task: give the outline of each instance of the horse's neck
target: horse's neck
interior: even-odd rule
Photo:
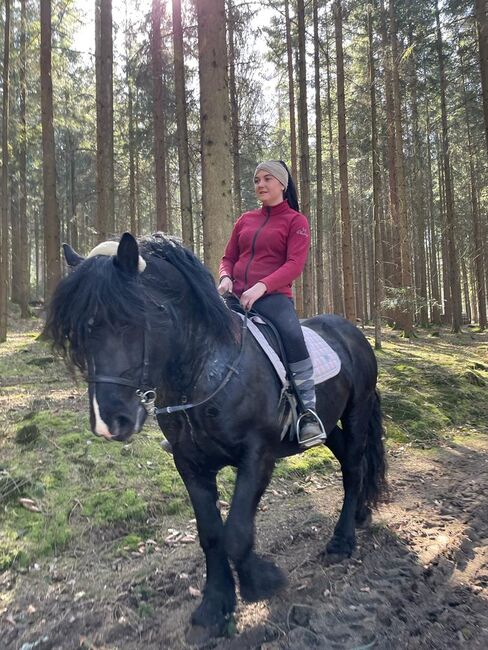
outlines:
[[[174,397],[183,396],[192,400],[214,389],[222,379],[235,353],[226,346],[219,345],[219,341],[212,337],[195,323],[187,323],[180,327],[175,327],[173,335],[167,345],[168,354],[163,363],[163,384],[161,388],[164,393]]]

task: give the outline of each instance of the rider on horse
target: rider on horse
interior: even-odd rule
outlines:
[[[218,288],[220,295],[235,294],[245,310],[253,309],[272,323],[281,335],[288,364],[304,414],[300,420],[299,442],[303,449],[324,443],[326,435],[315,409],[316,398],[313,376],[313,367],[292,299],[292,283],[303,271],[310,245],[310,231],[307,219],[299,210],[294,182],[285,163],[281,161],[267,161],[259,164],[254,172],[254,186],[256,195],[263,207],[243,213],[235,224],[219,268],[220,282]]]

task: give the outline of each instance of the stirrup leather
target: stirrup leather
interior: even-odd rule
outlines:
[[[313,446],[314,443],[319,441],[322,442],[326,441],[327,435],[324,426],[318,414],[312,409],[306,409],[298,418],[296,422],[296,436],[298,444],[301,445],[305,443],[308,446]],[[308,415],[312,415],[318,424],[321,432],[315,437],[302,440],[300,434],[300,427],[302,418]]]

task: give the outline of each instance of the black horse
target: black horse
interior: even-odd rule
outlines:
[[[90,415],[92,432],[122,442],[142,428],[152,387],[156,393],[156,406],[184,405],[185,410],[158,414],[158,423],[172,445],[175,463],[189,493],[195,513],[200,542],[206,557],[207,579],[202,602],[192,615],[192,622],[219,634],[237,604],[231,560],[238,576],[241,596],[250,602],[265,599],[277,592],[286,582],[280,568],[254,553],[254,520],[258,503],[270,480],[277,458],[299,452],[297,442],[281,441],[277,413],[281,386],[252,336],[242,337],[242,321],[223,304],[210,274],[193,254],[176,242],[158,234],[138,242],[128,233],[122,235],[116,256],[81,257],[65,245],[67,263],[75,269],[59,283],[51,302],[45,331],[68,360],[88,375]],[[339,375],[317,386],[317,409],[328,433],[327,444],[341,464],[345,495],[342,510],[332,537],[326,548],[328,554],[349,557],[355,545],[355,527],[367,521],[386,488],[382,422],[379,398],[376,390],[377,366],[370,344],[354,325],[338,316],[323,315],[305,321],[341,356],[342,368]],[[221,520],[215,476],[227,464],[238,468],[234,493],[226,523]],[[148,265],[142,274],[138,269],[139,254]]]

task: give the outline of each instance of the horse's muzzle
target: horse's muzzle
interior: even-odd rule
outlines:
[[[133,434],[137,433],[141,430],[147,416],[147,413],[142,405],[137,408],[136,417],[131,414],[119,411],[107,418],[108,421],[101,423],[94,418],[95,421],[92,421],[92,431],[99,437],[103,437],[111,441],[123,442],[128,440]]]

